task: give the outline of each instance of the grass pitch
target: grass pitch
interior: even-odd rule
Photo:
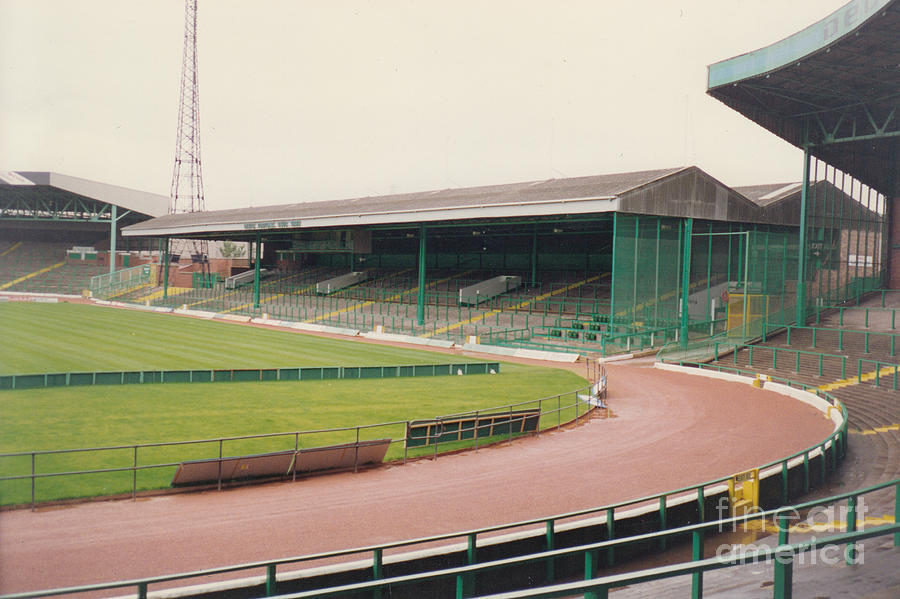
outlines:
[[[218,457],[219,442],[142,448],[136,453],[132,445],[327,429],[426,418],[546,397],[583,387],[586,381],[569,371],[503,363],[500,374],[414,378],[251,383],[170,384],[57,388],[0,392],[0,453],[121,446],[119,450],[41,455],[35,461],[36,473],[133,467],[137,455],[137,489],[168,487],[175,466],[142,469],[150,465]],[[0,349],[0,373],[181,368],[218,368],[443,363],[460,360],[458,356],[323,338],[231,324],[72,304],[10,304],[0,304],[0,333],[7,342]],[[129,492],[135,482],[133,471],[37,478],[34,494],[40,500]],[[227,441],[221,445],[222,455],[231,456],[355,441],[356,430]],[[0,504],[30,502],[31,480],[0,481]],[[31,455],[17,458],[0,458],[0,476],[31,474]],[[361,429],[360,439],[405,437],[404,424]],[[403,442],[393,444],[387,459],[403,457]],[[575,414],[571,408],[558,416],[564,422]],[[556,400],[544,404],[545,409],[555,408]]]
[[[447,356],[431,352],[339,340],[248,326],[240,324],[81,304],[46,304],[19,302],[0,303],[0,374],[168,369],[257,368],[311,366],[355,366],[420,364],[449,362]]]

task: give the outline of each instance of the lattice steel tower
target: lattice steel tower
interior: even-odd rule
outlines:
[[[201,167],[198,70],[197,51],[197,8],[198,0],[185,0],[185,19],[184,42],[180,98],[175,158],[170,197],[170,213],[201,211],[205,209]]]
[[[174,167],[170,195],[169,213],[197,212],[205,210],[200,143],[199,91],[197,49],[197,14],[198,0],[185,0],[185,18],[184,41],[179,110]],[[192,240],[173,240],[171,255],[179,257],[186,252],[191,252],[192,262],[201,264],[200,271],[209,274],[208,242]]]

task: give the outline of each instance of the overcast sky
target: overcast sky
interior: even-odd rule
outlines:
[[[801,153],[705,94],[707,65],[775,42],[828,15],[846,0],[467,1],[199,0],[199,42],[202,162],[207,209],[342,198],[693,165],[732,186],[800,180]],[[0,170],[46,170],[168,195],[174,159],[184,28],[184,0],[0,0]]]

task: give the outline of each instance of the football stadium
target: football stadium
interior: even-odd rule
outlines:
[[[204,210],[197,188],[169,197],[49,171],[0,171],[0,541],[0,599],[43,597],[529,597],[894,597],[900,594],[900,359],[897,355],[900,323],[900,0],[854,0],[779,42],[709,65],[706,94],[804,153],[794,180],[730,187],[697,165],[223,210]],[[196,27],[196,0],[188,0],[187,23]]]

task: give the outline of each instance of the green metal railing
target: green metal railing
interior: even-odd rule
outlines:
[[[818,339],[822,333],[835,333],[837,337],[838,350],[844,351],[844,344],[848,337],[852,340],[852,338],[862,336],[865,353],[870,353],[871,343],[871,339],[888,339],[889,349],[889,356],[896,356],[896,350],[897,340],[900,334],[876,331],[861,331],[849,329],[840,329],[825,327],[815,327],[791,325],[785,328],[787,337],[786,344],[791,346],[792,334],[793,331],[811,331],[812,335],[812,347],[816,347]]]
[[[717,358],[720,354],[720,347],[728,348],[724,354],[733,349],[734,364],[737,364],[738,350],[745,349],[748,354],[748,366],[754,366],[754,355],[771,351],[771,368],[777,371],[779,354],[794,355],[794,371],[799,373],[801,366],[801,356],[812,356],[817,360],[818,368],[817,372],[818,376],[823,376],[825,359],[836,360],[840,363],[841,373],[841,378],[846,378],[846,368],[848,360],[847,356],[834,354],[816,352],[804,350],[740,343],[713,341],[714,354]]]
[[[645,497],[558,515],[483,528],[383,544],[274,560],[263,561],[171,575],[5,595],[1,599],[26,599],[112,589],[135,588],[140,599],[146,599],[150,585],[203,578],[212,575],[265,570],[265,596],[277,595],[278,569],[288,565],[300,566],[324,559],[369,557],[373,581],[289,595],[284,597],[326,597],[369,590],[377,593],[391,585],[446,579],[456,580],[456,597],[470,597],[475,575],[511,565],[546,564],[547,584],[555,582],[553,560],[568,555],[584,554],[585,572],[593,579],[587,583],[588,592],[603,592],[603,587],[622,586],[608,577],[595,579],[600,553],[606,553],[608,566],[614,563],[615,548],[650,541],[664,548],[668,538],[680,535],[691,534],[695,560],[689,563],[687,572],[695,575],[695,598],[702,594],[702,572],[715,568],[701,558],[705,532],[720,525],[782,515],[785,508],[724,520],[707,520],[704,515],[705,489],[731,480],[730,476]],[[382,578],[384,553],[390,550],[443,541],[461,541],[466,543],[467,566],[392,578]],[[829,394],[804,384],[786,381],[789,385],[809,390],[839,408],[844,419],[842,425],[822,441],[792,455],[759,466],[760,470],[778,467],[781,473],[781,505],[788,505],[788,463],[802,458],[804,494],[810,491],[810,459],[821,455],[820,466],[823,479],[837,468],[837,461],[846,453],[847,433],[847,413],[842,404]],[[478,538],[530,526],[541,528],[545,548],[544,552],[493,562],[477,564]],[[566,549],[554,549],[559,524],[571,525],[574,518],[605,518],[608,540]],[[657,505],[661,531],[618,539],[614,538],[616,511],[648,505]],[[700,523],[679,528],[665,528],[669,498],[693,497],[697,504]],[[793,507],[822,505],[857,496],[894,485],[896,495],[900,496],[900,480]],[[890,525],[842,537],[834,542],[851,542],[877,535],[895,533],[895,544],[900,544],[900,525]],[[665,573],[645,580],[652,580],[677,575]],[[630,579],[633,584],[642,581],[640,572]],[[543,596],[565,596],[554,590]],[[900,498],[896,512],[900,519]],[[694,367],[707,368],[701,364],[689,364]],[[729,369],[744,374],[748,372]]]
[[[722,568],[766,561],[775,563],[773,575],[773,594],[778,599],[791,597],[794,556],[827,547],[844,546],[847,564],[855,564],[855,544],[863,540],[888,535],[895,535],[895,546],[900,546],[896,538],[900,532],[900,524],[888,524],[858,532],[857,514],[854,509],[859,497],[883,489],[893,487],[896,499],[895,504],[900,507],[900,479],[881,484],[824,499],[757,513],[640,535],[471,565],[309,591],[279,595],[284,599],[303,599],[315,597],[339,597],[367,591],[378,591],[405,585],[450,579],[456,582],[456,598],[473,597],[507,599],[522,597],[568,597],[581,593],[588,599],[604,599],[612,589],[688,574],[692,576],[692,598],[700,599],[703,595],[703,573]],[[466,590],[476,576],[516,567],[537,565],[566,557],[583,557],[583,582],[567,583],[493,595],[470,595]],[[657,542],[661,539],[690,534],[693,560],[672,565],[605,577],[597,577],[601,554],[612,554],[616,549],[639,543]],[[764,521],[770,518],[775,522],[779,530],[777,547],[763,547],[734,554],[703,559],[705,537],[711,532],[719,532],[758,520]],[[834,506],[845,501],[849,504],[847,532],[805,542],[789,544],[789,522],[794,515],[816,507]],[[900,508],[895,516],[900,518]]]
[[[499,372],[500,362],[462,362],[450,364],[387,366],[292,367],[255,369],[210,369],[86,372],[2,375],[0,379],[0,390],[8,390],[76,386],[172,383],[251,382],[280,381],[309,381],[339,379],[358,379],[436,376],[459,374],[486,374],[492,371]]]
[[[152,265],[148,264],[138,266],[119,270],[109,273],[98,275],[91,278],[90,283],[90,290],[95,297],[104,298],[114,295],[151,282]]]
[[[589,386],[561,394],[463,413],[437,417],[436,421],[470,416],[477,423],[480,415],[507,412],[511,414],[507,434],[491,435],[490,425],[472,425],[471,438],[463,441],[446,441],[437,434],[428,447],[410,451],[405,442],[411,420],[398,421],[338,428],[296,431],[195,440],[70,449],[29,451],[0,454],[0,472],[19,472],[12,475],[0,476],[0,489],[4,504],[30,504],[33,509],[40,501],[56,500],[61,497],[38,498],[37,481],[87,475],[91,477],[117,475],[122,479],[106,480],[104,488],[119,485],[121,493],[130,493],[134,499],[140,488],[159,489],[167,485],[166,474],[184,460],[218,459],[281,451],[297,451],[301,449],[391,437],[391,445],[403,444],[403,451],[388,455],[386,459],[403,459],[430,455],[435,458],[448,447],[450,451],[514,439],[513,424],[525,419],[512,416],[515,410],[531,408],[539,412],[541,419],[540,430],[557,429],[584,420],[594,409],[582,398],[592,393]],[[89,466],[86,455],[92,456],[94,467],[69,470],[53,470],[54,461],[72,456]],[[17,481],[28,482],[25,490],[2,487]],[[139,485],[138,474],[143,473],[150,478]],[[97,493],[84,493],[78,496],[91,496]],[[22,500],[11,499],[20,495]],[[50,466],[43,465],[48,459]]]
[[[865,364],[872,364],[874,367],[874,373],[875,387],[881,386],[882,372],[886,370],[889,371],[883,375],[892,377],[892,383],[891,390],[898,390],[898,370],[900,370],[900,365],[873,360],[863,359],[858,359],[858,369],[857,382],[863,383],[863,368]]]
[[[839,314],[839,324],[843,327],[846,313],[855,314],[863,313],[864,317],[864,325],[867,329],[870,325],[870,314],[890,314],[890,324],[889,328],[892,330],[896,329],[897,320],[896,317],[897,310],[895,308],[879,307],[843,306],[826,306],[817,311],[816,320],[817,325],[821,320],[821,313],[825,311],[837,310]]]

